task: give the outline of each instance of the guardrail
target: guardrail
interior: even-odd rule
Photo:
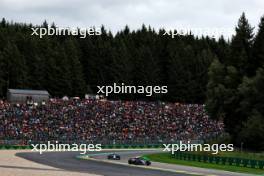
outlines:
[[[257,168],[262,169],[264,168],[264,161],[260,160],[246,159],[242,158],[230,157],[210,156],[198,154],[185,153],[181,152],[177,152],[173,154],[172,153],[171,157],[176,159],[190,161],[194,161],[208,163],[226,165],[231,165],[241,167]]]
[[[139,148],[137,149],[143,148],[141,149],[146,148],[153,148],[151,149],[157,148],[155,149],[160,148],[161,148],[164,146],[160,144],[148,144],[146,145],[102,145],[102,149],[134,149]],[[0,145],[0,150],[19,150],[28,149],[32,149],[33,147],[29,145]]]
[[[102,145],[102,148],[105,149],[112,149],[112,148],[116,149],[120,149],[133,148],[161,148],[164,146],[160,144],[151,144],[143,145],[137,144],[139,145]]]
[[[33,147],[26,145],[0,145],[0,150],[19,150],[28,149],[32,149]]]

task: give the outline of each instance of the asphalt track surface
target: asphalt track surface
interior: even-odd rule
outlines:
[[[41,155],[35,152],[29,153],[18,153],[15,155],[25,159],[50,166],[65,170],[77,172],[82,173],[87,173],[99,175],[110,176],[188,176],[192,175],[215,176],[247,176],[250,174],[245,174],[229,172],[226,171],[214,170],[184,166],[153,162],[151,166],[146,166],[132,167],[127,164],[128,158],[153,153],[158,153],[161,151],[145,150],[135,150],[131,151],[105,151],[89,153],[88,152],[89,158],[85,159],[79,159],[75,156],[81,155],[77,152],[48,152]],[[116,153],[121,156],[121,160],[117,161],[107,160],[106,158],[109,153]]]
[[[48,152],[41,155],[35,152],[33,153],[18,153],[15,155],[28,160],[47,165],[65,170],[78,172],[95,174],[107,176],[189,176],[189,174],[177,173],[166,171],[154,170],[141,167],[132,167],[124,165],[119,165],[112,163],[104,163],[100,161],[90,160],[82,160],[75,157],[80,153],[72,152]],[[137,154],[134,150],[132,156],[148,153],[153,153],[153,151],[138,151]],[[115,152],[121,154],[121,158],[123,152]],[[124,155],[128,156],[127,152],[125,152]]]

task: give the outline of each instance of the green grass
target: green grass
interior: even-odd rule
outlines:
[[[192,161],[180,160],[173,158],[171,158],[171,154],[169,153],[158,153],[160,154],[155,154],[143,155],[149,158],[150,160],[158,162],[166,163],[183,165],[196,167],[213,169],[224,170],[234,172],[247,173],[260,175],[264,175],[264,169],[259,169],[242,167],[226,165],[216,164],[199,162],[197,161]],[[245,153],[242,155],[238,155],[240,154],[235,152],[233,153],[230,152],[229,154],[222,154],[222,156],[237,156],[249,158],[256,156],[252,154],[246,153]],[[259,159],[263,157],[263,155],[261,155],[260,154]],[[258,158],[253,158],[256,159]]]
[[[228,157],[242,158],[247,159],[262,160],[264,160],[264,152],[260,153],[243,152],[242,152],[235,151],[233,152],[222,152],[217,155],[217,156]]]
[[[257,153],[247,152],[234,151],[232,152],[220,152],[216,155],[214,155],[208,152],[189,152],[187,153],[191,153],[199,155],[199,154],[202,155],[212,156],[227,157],[240,158],[247,159],[260,160],[264,160],[264,152]]]

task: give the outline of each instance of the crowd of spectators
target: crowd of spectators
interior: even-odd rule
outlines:
[[[77,100],[72,100],[52,99],[48,102],[36,105],[34,104],[11,104],[4,101],[0,101],[0,140],[21,140],[26,143],[30,141],[49,141],[53,140],[64,141],[85,141],[101,143],[114,142],[133,142],[156,141],[162,142],[180,140],[200,140],[212,135],[217,135],[223,133],[223,123],[209,119],[205,111],[204,105],[156,102],[136,101],[116,101],[91,99]]]

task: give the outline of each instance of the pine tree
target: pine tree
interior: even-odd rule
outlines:
[[[138,56],[135,62],[135,67],[134,73],[136,73],[134,80],[136,85],[154,85],[158,83],[159,81],[159,69],[157,60],[156,60],[151,51],[149,47],[145,46],[142,46],[141,48],[137,50]]]
[[[253,50],[253,55],[254,63],[251,64],[253,65],[255,70],[260,66],[264,66],[264,16],[263,16],[260,21],[259,28],[256,36],[254,41]]]
[[[224,97],[226,97],[225,78],[224,74],[225,75],[226,74],[225,67],[223,64],[221,64],[217,58],[214,58],[214,60],[209,68],[208,77],[209,75],[209,80],[207,86],[207,97],[206,106],[207,110],[212,118],[222,119],[223,118],[225,113],[224,110]]]
[[[114,81],[117,83],[125,83],[129,85],[132,85],[133,83],[133,62],[130,54],[123,40],[121,39],[117,40],[116,38],[115,45],[115,51],[113,51],[113,56],[112,54],[113,60],[113,64],[111,68],[111,72],[113,75]]]
[[[1,51],[0,52],[0,100],[3,96],[4,98],[5,93],[6,89],[5,91],[6,85],[6,81],[4,79],[5,72],[4,61],[3,55]]]
[[[59,86],[60,84],[59,75],[60,77],[58,70],[58,66],[56,63],[56,57],[54,48],[51,48],[49,46],[45,52],[46,54],[43,56],[45,57],[44,62],[44,78],[43,85],[44,89],[48,90],[51,95],[55,97],[60,97],[62,91],[64,91],[66,90]]]
[[[241,75],[253,75],[255,71],[251,64],[248,64],[252,62],[252,54],[253,34],[253,29],[248,22],[246,18],[245,13],[243,13],[238,22],[238,24],[236,28],[236,33],[232,40],[231,45],[231,55],[228,61],[227,62],[228,65],[232,65],[237,68]]]
[[[70,77],[71,85],[72,89],[71,96],[84,96],[86,89],[85,91],[86,84],[84,80],[83,73],[83,69],[78,56],[78,53],[76,41],[73,39],[69,39],[65,41],[65,49],[67,58],[67,62],[70,67]]]
[[[248,119],[243,124],[241,132],[238,138],[238,140],[244,142],[247,148],[262,150],[264,149],[263,144],[264,139],[262,133],[263,135],[264,129],[264,95],[263,91],[264,87],[264,70],[263,68],[259,68],[256,73],[256,76],[252,78],[244,77],[243,82],[239,87],[239,93],[242,98],[240,110],[244,115],[248,117]]]
[[[236,34],[232,40],[230,50],[231,48],[230,56],[221,63],[220,64],[215,62],[210,68],[209,75],[209,79],[207,93],[207,108],[209,113],[212,117],[224,120],[226,131],[230,133],[235,144],[239,145],[241,141],[238,140],[238,136],[239,132],[243,129],[243,123],[247,121],[248,117],[247,115],[240,106],[241,106],[242,97],[238,90],[242,82],[244,76],[253,76],[255,72],[255,68],[251,65],[254,65],[252,57],[253,30],[247,20],[244,13],[243,13],[238,22],[238,26],[236,28]],[[214,79],[216,76],[216,74],[221,74],[221,79]],[[222,73],[215,73],[215,77],[211,74],[215,72],[212,70],[217,70]]]
[[[3,53],[5,73],[5,75],[7,83],[7,88],[26,88],[26,72],[27,68],[25,64],[24,58],[20,53],[16,45],[10,42],[8,42],[7,46],[4,48]]]

